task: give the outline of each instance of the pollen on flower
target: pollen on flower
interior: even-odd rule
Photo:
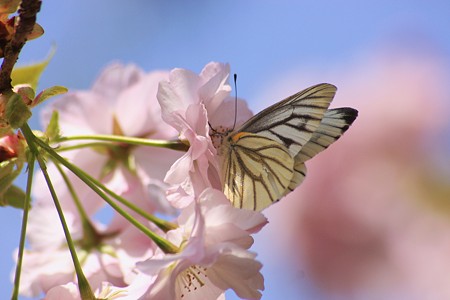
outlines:
[[[180,297],[182,298],[188,293],[193,292],[204,286],[207,276],[206,272],[207,268],[197,265],[193,265],[185,270],[179,274],[178,279],[179,286],[181,293]]]

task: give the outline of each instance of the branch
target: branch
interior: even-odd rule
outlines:
[[[41,0],[23,0],[18,11],[19,17],[17,26],[13,37],[9,43],[5,46],[4,58],[0,72],[0,93],[4,93],[12,88],[11,81],[11,73],[16,62],[19,56],[20,51],[25,44],[28,36],[32,31],[36,22],[36,16],[40,9],[41,5]]]

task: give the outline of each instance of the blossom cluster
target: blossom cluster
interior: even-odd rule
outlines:
[[[54,150],[92,179],[98,180],[101,190],[124,200],[119,206],[123,213],[110,209],[101,193],[90,188],[79,177],[63,168],[57,161],[49,159],[47,169],[60,203],[84,273],[96,297],[103,299],[225,299],[224,291],[231,289],[241,298],[259,299],[264,286],[260,263],[249,249],[253,242],[252,234],[258,232],[268,221],[260,212],[239,209],[232,206],[221,190],[217,153],[210,137],[210,130],[220,126],[232,128],[236,114],[236,124],[242,123],[252,115],[245,102],[230,96],[229,65],[210,62],[199,74],[183,69],[145,73],[134,65],[113,64],[103,72],[89,91],[76,91],[59,98],[42,111],[42,125],[47,126],[57,113],[60,138],[52,146]],[[39,171],[35,177],[32,193],[34,200],[30,215],[27,236],[29,243],[24,255],[20,291],[22,295],[34,297],[44,294],[46,299],[81,299],[72,257],[44,176]],[[153,147],[123,142],[92,141],[88,138],[108,135],[163,141],[178,141],[185,146],[185,153],[166,147]],[[161,217],[161,223],[154,222],[153,216]],[[158,238],[150,238],[149,232]]]

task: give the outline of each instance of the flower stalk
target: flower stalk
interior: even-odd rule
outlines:
[[[28,170],[26,192],[26,196],[24,206],[24,211],[22,219],[22,224],[20,238],[19,246],[17,263],[15,273],[13,292],[11,298],[14,300],[18,299],[21,271],[22,269],[23,255],[25,247],[26,231],[28,221],[28,217],[30,208],[31,196],[31,190],[33,177],[34,173],[35,157],[33,153],[31,153],[28,163]]]
[[[90,221],[88,216],[85,210],[82,205],[80,200],[74,188],[69,179],[59,164],[56,163],[55,165],[63,179],[75,204],[75,205],[80,216],[81,221],[83,230],[83,234],[82,243],[85,249],[88,249],[97,245],[101,240],[95,228]]]
[[[112,197],[128,208],[135,212],[146,219],[154,224],[159,228],[165,232],[172,230],[177,228],[177,225],[173,223],[156,217],[156,216],[149,214],[136,205],[117,194],[108,188],[98,180],[94,178],[87,173],[80,169],[77,170],[89,180]]]
[[[89,177],[81,170],[77,167],[66,160],[62,157],[48,145],[39,139],[36,138],[35,140],[37,144],[49,154],[52,158],[66,167],[78,177],[96,193],[102,198],[115,210],[137,228],[149,237],[160,249],[166,253],[176,253],[180,250],[176,246],[156,234],[150,230],[125,211],[107,196],[95,183],[90,180],[90,175]]]
[[[186,152],[189,148],[189,146],[182,142],[178,140],[171,140],[173,141],[151,139],[134,137],[123,136],[117,135],[78,135],[74,136],[63,137],[57,140],[60,142],[75,140],[95,140],[113,142],[118,143],[122,143],[132,145],[146,146],[164,148]]]
[[[66,239],[69,250],[74,264],[75,270],[77,276],[80,293],[83,299],[96,299],[85,276],[81,267],[72,238],[65,219],[62,208],[58,199],[58,197],[51,181],[49,174],[48,174],[46,165],[41,155],[40,154],[36,145],[39,140],[34,135],[31,129],[27,123],[21,129],[29,147],[31,153],[35,156],[39,166],[44,176],[45,180],[50,192],[59,216]]]

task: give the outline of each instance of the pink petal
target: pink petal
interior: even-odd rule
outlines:
[[[177,133],[169,126],[162,121],[160,107],[156,97],[158,88],[159,82],[168,78],[168,72],[153,72],[143,76],[139,82],[121,92],[118,96],[118,100],[115,106],[115,115],[125,135],[132,136],[150,136],[155,137],[155,132],[160,137],[173,138]]]
[[[159,102],[161,107],[162,115],[163,120],[172,126],[176,126],[177,121],[173,119],[173,115],[177,112],[180,113],[180,117],[184,117],[184,112],[190,104],[197,103],[198,101],[197,91],[198,87],[198,76],[190,71],[179,69],[174,69],[170,74],[169,81],[164,81],[160,83],[157,96]]]
[[[115,63],[105,68],[100,75],[92,87],[92,91],[105,98],[115,102],[115,100],[120,93],[124,90],[130,87],[140,81],[144,75],[143,71],[136,66],[131,64],[125,65],[119,63]]]
[[[48,291],[45,297],[45,300],[58,300],[62,299],[73,300],[77,300],[81,299],[81,298],[78,287],[75,283],[71,282],[64,285],[57,286],[53,288]]]

